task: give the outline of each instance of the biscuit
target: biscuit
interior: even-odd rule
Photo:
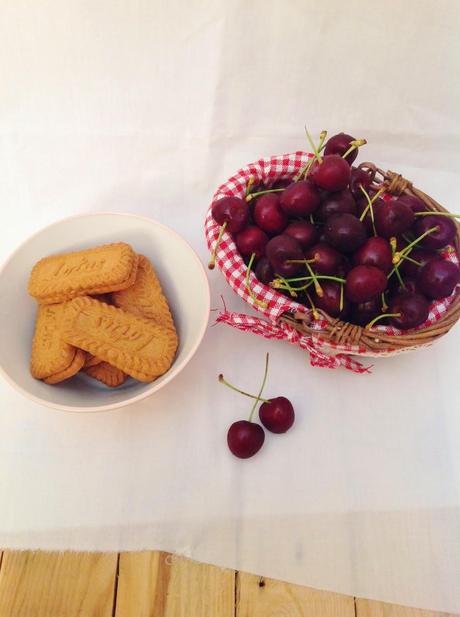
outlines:
[[[98,364],[103,363],[101,359],[96,357],[89,353],[87,353],[87,357],[85,363],[84,368],[91,367],[98,365]]]
[[[140,317],[151,319],[159,324],[164,325],[169,328],[174,328],[174,324],[166,298],[163,293],[159,280],[151,263],[145,256],[139,254],[138,268],[135,283],[127,289],[113,293],[112,300],[114,305]]]
[[[43,380],[45,383],[53,385],[61,382],[72,377],[79,372],[80,369],[84,366],[87,353],[77,348],[74,359],[70,366],[66,369],[60,372],[54,374],[48,377]]]
[[[48,378],[69,368],[74,360],[77,351],[75,347],[63,341],[61,337],[64,316],[66,304],[56,304],[48,306],[39,306],[36,320],[35,331],[32,344],[31,362],[30,366],[33,377],[40,379]]]
[[[70,300],[79,296],[101,294],[126,288],[134,283],[136,276],[138,257],[128,244],[120,242],[66,254],[50,256],[39,261],[33,268],[30,276],[28,288],[29,294],[43,304],[52,304]]]
[[[123,384],[126,380],[128,376],[122,371],[106,362],[101,361],[101,363],[95,366],[85,367],[84,372],[89,376],[103,383],[109,387],[117,387]]]
[[[135,316],[125,311],[90,298],[76,298],[69,303],[65,315],[63,331],[63,340],[69,344],[79,347],[137,379],[144,381],[150,381],[166,372],[172,364],[177,347],[177,337],[174,329],[159,325],[153,321]]]

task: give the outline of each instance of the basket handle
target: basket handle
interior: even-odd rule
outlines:
[[[217,317],[215,323],[224,323],[239,330],[247,332],[248,331],[268,339],[285,340],[300,347],[309,353],[311,365],[325,368],[334,369],[342,367],[359,374],[370,373],[372,368],[363,366],[360,362],[348,355],[341,353],[333,355],[325,353],[317,343],[312,340],[311,336],[301,334],[286,323],[281,321],[277,322],[273,322],[268,320],[242,313],[231,312],[224,309]]]

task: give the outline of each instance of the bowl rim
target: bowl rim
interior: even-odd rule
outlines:
[[[165,373],[165,378],[161,383],[155,382],[148,384],[142,392],[124,401],[88,407],[70,406],[52,402],[35,395],[26,390],[8,375],[0,363],[0,374],[12,387],[26,398],[49,408],[70,413],[94,413],[110,411],[131,405],[148,397],[166,385],[184,369],[196,352],[201,343],[207,328],[209,320],[211,301],[210,285],[205,268],[194,248],[176,231],[168,226],[152,218],[141,215],[128,213],[107,211],[97,211],[77,214],[57,220],[39,229],[29,236],[19,244],[0,266],[0,277],[19,252],[34,238],[60,224],[69,222],[76,219],[100,216],[117,216],[137,219],[141,222],[151,223],[171,234],[188,247],[192,257],[199,266],[205,283],[204,287],[207,317],[200,327],[196,341],[182,361],[182,365],[173,373],[172,368]]]

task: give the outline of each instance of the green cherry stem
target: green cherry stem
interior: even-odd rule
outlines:
[[[393,317],[401,317],[401,313],[387,313],[385,314],[381,314],[376,317],[365,326],[365,329],[370,329],[379,321],[384,318]]]
[[[267,303],[258,299],[251,288],[250,283],[250,275],[252,270],[252,266],[255,258],[255,253],[252,253],[247,268],[245,280],[245,286],[252,300],[257,304],[263,308],[267,308]]]
[[[323,290],[319,282],[317,277],[314,272],[307,260],[306,262],[306,266],[309,272],[309,273],[314,285],[316,294],[321,298],[324,294]]]
[[[429,229],[414,240],[410,244],[400,251],[395,251],[393,255],[393,264],[398,264],[402,257],[406,256],[410,253],[414,246],[415,246],[424,238],[431,233],[438,230],[438,225]],[[390,244],[396,248],[396,241],[395,237],[390,239]]]
[[[331,280],[337,282],[341,284],[343,284],[347,281],[343,278],[337,277],[329,275],[315,275],[315,279],[322,280]],[[293,282],[299,282],[308,280],[312,280],[314,277],[310,276],[305,276],[301,277],[297,277],[293,278],[285,279],[285,281],[290,283]]]
[[[362,146],[368,143],[367,142],[364,138],[359,140],[354,140],[350,142],[350,146],[348,149],[342,156],[344,159],[352,152]]]
[[[244,396],[263,402],[270,402],[266,399],[264,399],[243,391],[229,383],[229,382],[225,380],[223,374],[219,374],[218,379],[219,383],[220,383],[224,385]]]
[[[370,212],[371,220],[374,236],[377,236],[374,219],[373,202],[370,197],[369,195],[362,185],[358,186],[362,192],[365,196],[368,203],[367,207],[363,212],[360,219],[361,223],[364,218],[368,209]]]
[[[278,274],[276,274],[277,279],[276,277],[270,284],[270,286],[275,289],[284,289],[290,292],[291,297],[297,297],[297,294],[294,288],[292,288],[288,280]]]
[[[252,418],[255,410],[259,401],[266,383],[268,372],[269,356],[268,352],[266,355],[265,364],[265,368],[263,380],[256,400],[255,400],[249,416],[249,422],[252,422]],[[268,401],[263,401],[266,402]]]
[[[225,221],[221,227],[219,233],[216,243],[212,251],[210,259],[208,263],[208,269],[213,270],[215,266],[215,264],[216,254],[224,233],[227,226],[227,221]]]
[[[283,187],[278,189],[269,189],[261,191],[255,193],[251,193],[246,196],[246,202],[250,202],[253,199],[261,195],[272,193],[280,192],[284,191]]]
[[[382,311],[386,311],[388,309],[388,305],[386,304],[385,293],[386,292],[382,292],[381,297],[382,307]]]
[[[305,127],[305,132],[308,140],[315,156],[319,163],[322,162],[319,152],[313,141],[311,136],[306,126]]]
[[[460,214],[455,214],[447,212],[431,211],[423,211],[421,212],[415,212],[414,215],[417,216],[431,216],[429,215],[443,216],[453,218],[460,218]]]
[[[311,306],[313,316],[315,320],[320,320],[320,315],[317,310],[313,301],[309,293],[307,292],[306,291],[306,296]]]
[[[250,176],[249,180],[248,180],[246,188],[245,197],[249,197],[248,196],[255,181],[254,176]]]
[[[420,267],[422,264],[421,262],[416,260],[412,258],[407,255],[401,255],[401,258],[404,260],[406,260]]]
[[[343,311],[344,305],[344,286],[343,283],[340,287],[340,295],[339,306],[339,310],[340,312]]]

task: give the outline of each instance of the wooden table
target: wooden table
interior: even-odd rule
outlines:
[[[0,617],[425,617],[447,617],[447,613],[437,613],[408,608],[306,588],[227,569],[202,564],[161,552],[122,553],[70,553],[20,552],[4,551],[0,556]]]

